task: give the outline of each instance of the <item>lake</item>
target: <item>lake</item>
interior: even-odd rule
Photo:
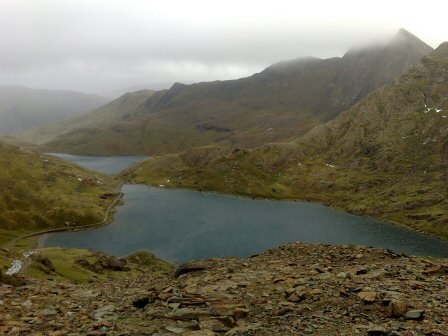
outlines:
[[[147,158],[146,156],[116,156],[112,157],[98,156],[83,156],[73,155],[61,153],[46,153],[46,154],[68,160],[73,162],[83,167],[103,173],[108,174],[116,174],[120,172],[129,166],[137,161],[143,160]]]
[[[87,248],[118,256],[124,256],[139,250],[149,250],[162,259],[174,262],[180,262],[192,259],[229,256],[246,257],[280,245],[295,241],[340,244],[352,244],[388,248],[394,251],[414,255],[424,255],[442,257],[448,257],[448,242],[395,225],[360,216],[352,215],[320,205],[302,202],[258,200],[185,190],[178,190],[150,187],[142,185],[123,185],[124,204],[118,208],[113,223],[102,228],[76,232],[62,232],[49,235],[43,239],[43,246],[57,246],[79,248]]]

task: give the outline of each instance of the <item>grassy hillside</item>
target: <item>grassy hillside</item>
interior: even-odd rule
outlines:
[[[64,126],[56,127],[59,131],[46,138],[42,132],[21,139],[42,143],[41,149],[48,151],[60,151],[77,154],[158,154],[178,152],[193,146],[216,145],[235,145],[251,148],[270,142],[289,141],[336,116],[341,112],[351,107],[373,90],[391,81],[415,64],[432,49],[414,36],[401,29],[387,44],[349,50],[345,56],[327,59],[303,58],[272,65],[260,73],[243,79],[185,85],[177,83],[168,90],[160,91],[134,108],[129,114],[128,118],[107,123],[101,121],[85,122],[88,118],[73,122],[70,131],[59,132]]]
[[[5,134],[11,134],[15,132],[22,131],[34,126],[62,120],[74,117],[92,109],[107,103],[110,99],[91,94],[87,94],[71,91],[44,90],[32,89],[20,86],[0,86],[0,133]]]
[[[102,220],[106,209],[117,195],[117,182],[102,174],[94,173],[62,160],[28,151],[9,145],[0,142],[0,245],[22,234],[54,228],[70,227],[94,223]]]
[[[154,94],[154,91],[148,90],[143,90],[131,93],[128,93],[109,103],[99,107],[80,116],[71,119],[56,123],[49,124],[32,128],[28,130],[14,135],[19,140],[27,143],[42,144],[47,142],[56,137],[70,132],[76,129],[87,129],[92,125],[96,125],[99,127],[103,127],[120,122],[125,122],[131,118],[132,114],[137,107]]]
[[[422,64],[412,69],[393,84],[377,90],[361,102],[332,121],[316,128],[297,141],[287,144],[268,145],[250,150],[235,148],[205,147],[188,150],[182,153],[151,158],[125,172],[124,176],[131,181],[165,185],[169,187],[184,187],[238,194],[256,197],[293,198],[320,202],[361,214],[369,215],[405,224],[448,238],[448,76],[448,43],[444,43],[435,51],[423,59]]]

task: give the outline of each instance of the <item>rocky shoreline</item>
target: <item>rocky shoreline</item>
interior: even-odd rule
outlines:
[[[91,283],[77,284],[69,282],[28,279],[25,286],[17,287],[0,285],[0,333],[7,335],[160,335],[397,335],[448,335],[448,262],[444,259],[413,257],[398,255],[389,251],[364,247],[293,243],[246,259],[227,258],[205,260],[184,265],[175,271],[162,273],[155,269],[141,269],[139,276],[114,278]]]

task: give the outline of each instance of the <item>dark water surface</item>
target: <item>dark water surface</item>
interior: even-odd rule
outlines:
[[[183,261],[202,258],[232,256],[249,256],[279,245],[296,241],[343,244],[347,243],[386,248],[412,255],[425,255],[443,257],[448,257],[448,242],[412,231],[398,226],[364,217],[349,214],[316,204],[300,202],[255,200],[215,194],[183,190],[173,190],[149,187],[141,185],[124,185],[124,205],[119,207],[114,222],[110,225],[97,229],[68,233],[57,233],[49,235],[43,244],[47,246],[55,246],[88,248],[108,253],[117,256],[123,256],[139,250],[149,250],[162,259],[173,261]]]
[[[146,156],[113,156],[109,157],[103,156],[83,156],[73,155],[61,153],[47,153],[47,154],[71,161],[83,167],[103,173],[108,174],[116,174],[118,173],[137,161],[143,160],[147,158]]]

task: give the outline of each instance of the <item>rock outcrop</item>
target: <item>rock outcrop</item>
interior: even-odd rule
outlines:
[[[244,335],[448,335],[447,261],[398,255],[386,250],[360,247],[294,243],[245,259],[228,258],[203,260],[198,267],[188,267],[188,271],[166,274],[149,272],[139,277],[124,277],[88,284],[76,284],[42,280],[29,280],[25,287],[0,286],[0,334],[9,335]]]

